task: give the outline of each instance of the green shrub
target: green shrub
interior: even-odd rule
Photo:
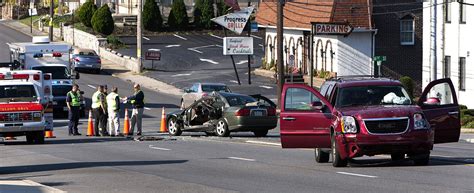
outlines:
[[[466,105],[464,105],[460,104],[459,106],[461,110],[466,109],[468,109]]]
[[[411,99],[412,97],[413,99],[414,86],[415,86],[414,82],[411,78],[407,76],[404,76],[400,78],[400,81],[405,88],[408,93]]]
[[[60,14],[61,15],[69,12],[69,8],[68,7],[63,5],[62,8],[62,13],[59,13],[59,7],[56,7],[54,10],[55,15],[58,14]]]
[[[172,29],[177,30],[181,30],[186,29],[189,23],[189,20],[187,14],[186,8],[184,3],[183,0],[174,0],[172,6],[168,19],[168,24]]]
[[[90,0],[89,0],[81,6],[79,11],[78,12],[78,16],[81,22],[82,23],[86,26],[88,27],[92,27],[92,18],[97,9],[97,6]]]
[[[275,67],[275,61],[273,58],[268,65],[266,67],[267,70],[270,70]]]
[[[116,49],[124,47],[124,43],[118,39],[116,36],[110,35],[108,36],[107,37],[107,42],[109,46],[107,47],[114,49]]]
[[[266,59],[264,58],[263,57],[261,67],[259,68],[263,69],[266,69],[267,63]]]
[[[111,35],[114,29],[114,21],[112,17],[112,13],[111,13],[107,4],[104,4],[102,7],[95,12],[92,18],[92,26],[94,30],[95,31],[104,35]]]
[[[211,20],[214,16],[213,1],[209,0],[197,0],[195,5],[194,18],[194,23],[196,27],[208,29],[212,27],[213,24]]]
[[[463,126],[466,128],[474,128],[474,121],[472,122],[470,122]]]
[[[143,10],[143,25],[144,29],[155,32],[161,29],[163,21],[160,10],[158,6],[155,1],[156,0],[146,0]]]
[[[463,116],[469,115],[470,116],[474,116],[474,109],[462,109],[460,110],[461,114],[461,118]]]

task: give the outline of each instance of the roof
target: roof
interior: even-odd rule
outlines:
[[[199,83],[197,84],[204,85],[211,85],[222,86],[226,86],[226,84],[222,83]]]
[[[35,85],[31,82],[27,82],[26,80],[13,79],[11,80],[1,80],[0,82],[0,86],[13,85],[30,85],[34,86]]]
[[[95,53],[95,51],[91,49],[86,49],[78,48],[73,50],[73,54],[79,54],[80,52],[89,53]]]
[[[42,63],[44,64],[32,66],[32,68],[39,67],[66,67],[66,68],[68,67],[64,64],[56,64],[46,63]]]
[[[291,2],[286,2],[284,6],[284,28],[297,28],[311,30],[311,22],[331,23],[342,22],[348,22],[355,28],[359,28],[372,29],[371,8],[370,0],[294,0]],[[259,6],[256,19],[259,25],[266,26],[276,26],[277,16],[277,0],[262,0]]]

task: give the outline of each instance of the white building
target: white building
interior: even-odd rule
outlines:
[[[470,108],[474,108],[474,100],[470,97],[474,96],[474,61],[472,56],[474,49],[474,36],[470,33],[474,33],[474,6],[467,5],[451,0],[437,0],[437,10],[436,57],[436,78],[451,78],[455,88],[459,103],[466,105]],[[432,26],[431,19],[434,14],[433,10],[429,8],[434,4],[433,0],[424,2],[423,19],[423,89],[431,81],[433,72],[432,65],[432,48],[434,47],[431,42],[431,34]],[[464,2],[473,4],[474,0],[464,0]]]
[[[304,75],[309,75],[311,67],[310,48],[310,42],[311,22],[331,23],[348,21],[356,29],[347,37],[335,35],[315,35],[313,47],[313,69],[320,71],[327,71],[335,73],[339,76],[350,75],[371,75],[374,71],[372,63],[372,59],[374,55],[374,43],[375,31],[372,27],[371,10],[367,0],[356,0],[340,2],[341,1],[318,1],[295,0],[285,3],[284,10],[284,36],[283,40],[284,54],[284,66],[288,65],[290,56],[294,55],[295,61],[295,65]],[[262,1],[259,6],[256,19],[260,27],[265,28],[266,32],[265,37],[265,60],[267,64],[276,63],[277,54],[276,49],[278,43],[276,36],[276,1]]]

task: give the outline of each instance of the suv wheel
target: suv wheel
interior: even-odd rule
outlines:
[[[168,133],[173,136],[180,136],[182,133],[181,126],[177,123],[177,119],[174,117],[170,117],[172,118],[168,119]]]
[[[28,132],[26,135],[27,143],[30,144],[44,144],[45,140],[44,131],[36,131],[32,132]]]
[[[229,129],[228,128],[227,121],[226,123],[225,119],[222,118],[218,120],[215,130],[215,134],[216,132],[217,136],[222,137],[228,137],[230,133]]]
[[[335,167],[343,167],[347,166],[347,160],[345,159],[341,159],[338,148],[334,134],[331,139],[331,147],[332,161],[333,161],[332,165]]]
[[[266,137],[268,133],[268,130],[264,129],[266,130],[256,130],[252,131],[256,137]]]
[[[321,148],[316,148],[315,151],[315,161],[318,163],[327,163],[329,160],[330,153],[322,150]]]
[[[415,165],[418,166],[424,166],[429,164],[430,156],[430,152],[425,153],[415,154],[412,157],[413,160]]]

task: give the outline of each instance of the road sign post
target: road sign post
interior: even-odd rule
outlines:
[[[150,49],[146,52],[145,53],[145,60],[151,60],[152,62],[152,69],[154,69],[154,62],[155,60],[159,61],[161,58],[161,53],[159,49]]]
[[[378,77],[381,77],[382,75],[381,68],[382,62],[386,61],[386,56],[374,56],[373,61],[376,62],[378,69]]]

